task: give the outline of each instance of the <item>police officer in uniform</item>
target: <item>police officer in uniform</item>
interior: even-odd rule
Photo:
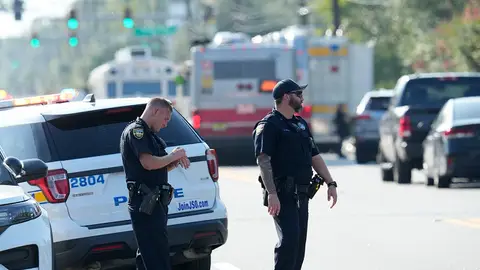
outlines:
[[[129,193],[128,207],[138,247],[136,261],[137,269],[157,270],[171,270],[170,264],[169,247],[167,233],[167,223],[168,205],[171,199],[173,189],[168,183],[168,171],[179,165],[185,168],[189,168],[189,161],[183,148],[176,148],[169,154],[165,151],[166,143],[156,135],[160,129],[166,127],[171,117],[173,108],[171,102],[162,98],[152,98],[147,104],[143,114],[125,128],[120,138],[120,147]],[[149,208],[150,212],[143,209],[145,203],[145,209]],[[155,193],[159,196],[151,196]],[[147,204],[153,200],[153,204]]]
[[[336,190],[337,184],[333,181],[328,169],[315,144],[308,126],[305,120],[294,114],[302,109],[303,99],[303,91],[308,85],[300,86],[291,79],[286,79],[277,83],[273,90],[273,97],[275,101],[275,108],[254,126],[253,136],[256,159],[260,169],[260,177],[265,196],[264,205],[268,207],[268,212],[273,216],[279,240],[274,250],[275,270],[300,270],[304,259],[307,234],[309,198],[306,194],[313,175],[312,168],[323,178],[327,186],[327,193],[328,201],[333,200],[331,208],[336,204],[337,196]]]

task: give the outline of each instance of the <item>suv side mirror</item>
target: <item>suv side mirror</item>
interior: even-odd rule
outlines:
[[[25,182],[31,180],[42,178],[46,177],[48,172],[48,167],[42,160],[38,159],[32,159],[20,160],[14,157],[7,157],[3,163],[6,168],[16,179],[17,183]]]

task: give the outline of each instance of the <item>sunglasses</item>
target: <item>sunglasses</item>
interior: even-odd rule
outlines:
[[[296,97],[302,97],[303,96],[303,92],[301,91],[295,91],[288,93],[291,94],[298,96]]]

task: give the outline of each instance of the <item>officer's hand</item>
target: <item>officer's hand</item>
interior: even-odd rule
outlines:
[[[180,147],[176,147],[176,148],[172,150],[171,155],[172,155],[174,160],[176,161],[184,157],[186,157],[186,154],[184,149]]]
[[[333,199],[332,204],[330,208],[333,208],[335,205],[337,201],[337,194],[336,187],[332,186],[327,188],[327,197],[329,202],[332,198]]]
[[[189,168],[190,164],[190,162],[188,158],[189,157],[184,156],[186,157],[183,157],[178,161],[181,166],[185,169]]]
[[[280,210],[280,203],[277,194],[269,194],[268,197],[268,210],[269,214],[273,216],[277,216],[279,214]]]

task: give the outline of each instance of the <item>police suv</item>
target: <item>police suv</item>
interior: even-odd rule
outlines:
[[[0,146],[0,269],[53,269],[52,238],[51,226],[48,214],[34,199],[27,195],[23,189],[17,185],[18,183],[47,175],[47,167],[45,163],[37,159],[31,159],[27,161],[21,161],[14,157],[6,157]]]
[[[39,158],[46,162],[49,168],[47,177],[29,181],[20,185],[48,211],[52,226],[57,269],[62,269],[110,259],[133,258],[137,248],[127,208],[127,190],[119,147],[121,133],[128,123],[141,115],[149,99],[144,98],[133,98],[96,100],[91,93],[82,101],[68,102],[59,95],[53,95],[19,99],[0,102],[0,142],[6,153],[22,159]],[[167,152],[178,145],[185,149],[191,163],[188,169],[177,167],[169,172],[169,181],[175,189],[173,199],[169,207],[168,231],[173,265],[177,265],[179,269],[210,269],[212,251],[225,243],[227,238],[227,210],[219,195],[218,176],[218,162],[216,152],[206,144],[180,113],[174,110],[169,125],[157,134],[167,142]]]

